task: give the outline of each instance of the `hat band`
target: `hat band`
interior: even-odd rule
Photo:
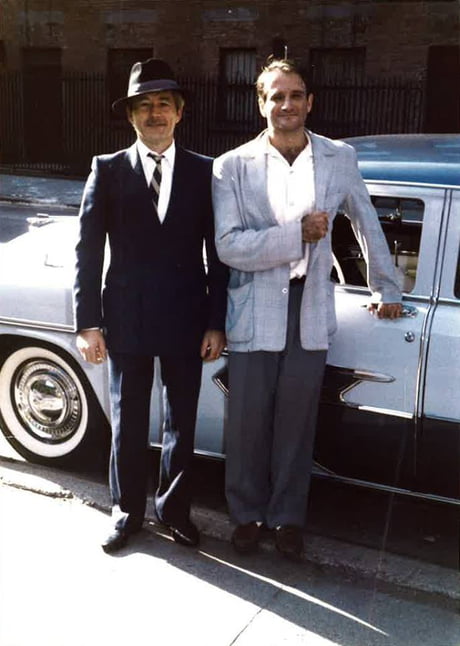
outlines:
[[[158,79],[156,80],[148,81],[141,83],[134,83],[129,86],[128,93],[128,97],[134,96],[139,94],[156,91],[167,90],[180,90],[179,86],[174,80],[168,79]]]

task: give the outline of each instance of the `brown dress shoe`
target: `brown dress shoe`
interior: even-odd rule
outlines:
[[[261,525],[254,521],[247,524],[240,525],[236,527],[231,538],[231,543],[236,551],[241,554],[247,554],[255,552],[257,549],[261,534]]]
[[[275,531],[275,542],[277,550],[287,558],[294,561],[300,561],[304,550],[303,537],[303,532],[301,527],[291,525],[279,526]]]

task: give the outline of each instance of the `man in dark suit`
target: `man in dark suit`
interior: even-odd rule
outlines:
[[[101,546],[108,553],[124,546],[131,535],[142,528],[147,496],[149,411],[155,356],[160,359],[162,381],[165,386],[165,417],[159,483],[155,496],[155,507],[159,521],[169,527],[175,541],[185,545],[198,545],[200,532],[190,519],[191,492],[190,479],[197,406],[203,360],[216,360],[225,346],[224,328],[227,270],[219,261],[215,252],[211,192],[212,160],[182,148],[174,143],[174,131],[183,114],[184,95],[168,65],[157,58],[135,63],[131,71],[127,96],[114,102],[113,110],[124,110],[137,135],[136,143],[126,150],[94,158],[80,208],[80,234],[76,249],[77,261],[74,295],[78,349],[87,361],[97,364],[108,358],[111,403],[112,443],[110,466],[110,487],[113,507],[111,527]],[[110,246],[110,260],[101,297],[106,237]],[[203,259],[203,242],[206,247],[207,271]]]

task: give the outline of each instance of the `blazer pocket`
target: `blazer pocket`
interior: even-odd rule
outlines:
[[[242,342],[252,340],[254,333],[254,319],[253,315],[254,299],[254,282],[252,281],[236,287],[228,287],[228,297],[226,323],[226,333],[228,341],[233,342]]]

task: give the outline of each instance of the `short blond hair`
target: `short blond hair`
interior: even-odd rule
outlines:
[[[276,59],[269,57],[269,58],[263,67],[256,81],[256,87],[258,98],[265,101],[266,96],[265,85],[266,77],[271,73],[277,71],[287,74],[295,74],[300,77],[305,86],[308,93],[306,80],[295,62],[291,59]]]

